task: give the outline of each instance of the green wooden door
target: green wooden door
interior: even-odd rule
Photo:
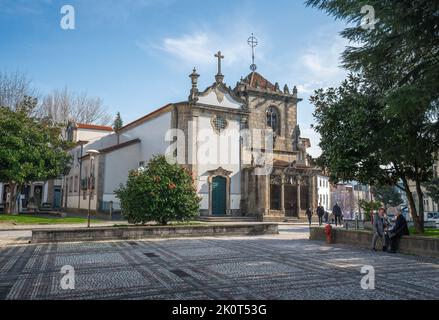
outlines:
[[[226,178],[222,177],[214,177],[212,181],[212,214],[215,215],[225,215],[226,213]]]
[[[60,208],[61,206],[61,189],[57,188],[54,191],[54,200],[53,207],[56,208]]]

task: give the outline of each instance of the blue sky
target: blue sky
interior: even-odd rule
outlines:
[[[233,87],[240,78],[250,73],[251,51],[246,41],[253,32],[260,42],[255,53],[259,72],[271,81],[298,87],[299,95],[305,100],[298,106],[298,114],[303,136],[309,136],[314,144],[310,154],[318,155],[318,137],[311,129],[313,107],[307,100],[314,89],[338,84],[345,77],[345,72],[339,68],[339,56],[347,43],[337,34],[344,28],[344,24],[312,8],[305,7],[302,0],[276,0],[272,1],[250,0],[93,0],[0,0],[0,69],[4,71],[18,70],[27,74],[42,94],[66,86],[71,90],[101,97],[112,113],[120,111],[125,124],[167,103],[185,100],[189,94],[190,82],[189,75],[195,65],[201,77],[199,83],[200,90],[213,83],[216,70],[215,52],[221,50],[225,56],[223,67],[225,82]],[[68,4],[75,8],[75,30],[64,30],[60,27],[61,7]]]

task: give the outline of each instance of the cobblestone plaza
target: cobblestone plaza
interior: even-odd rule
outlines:
[[[173,300],[196,299],[280,299],[284,300],[325,299],[437,299],[439,295],[439,260],[395,254],[379,253],[339,245],[329,246],[322,243],[307,240],[307,229],[302,227],[283,227],[283,233],[278,236],[127,241],[3,246],[0,250],[0,299],[169,299]],[[362,290],[360,283],[362,278],[361,269],[365,264],[375,267],[375,290]],[[67,264],[75,268],[75,290],[63,290],[60,285],[62,277],[61,268]]]

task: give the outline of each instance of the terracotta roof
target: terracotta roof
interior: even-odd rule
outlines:
[[[76,123],[76,127],[82,129],[96,130],[101,131],[113,131],[113,128],[109,126],[105,126],[99,125],[90,124]]]
[[[275,85],[274,85],[269,81],[263,77],[263,76],[256,72],[251,72],[244,80],[244,82],[254,88],[267,89],[274,92],[275,91]]]

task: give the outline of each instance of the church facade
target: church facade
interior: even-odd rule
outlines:
[[[193,176],[197,191],[201,198],[200,215],[214,217],[232,216],[237,217],[253,217],[261,220],[276,221],[303,216],[307,208],[316,209],[318,200],[317,185],[318,170],[310,161],[306,151],[310,146],[309,139],[301,137],[297,119],[297,106],[300,100],[295,86],[291,92],[286,84],[281,91],[277,83],[273,84],[255,71],[238,81],[234,88],[228,87],[224,82],[221,66],[222,53],[218,51],[218,70],[213,84],[204,90],[198,89],[198,75],[195,68],[190,76],[191,87],[187,101],[169,104],[125,126],[117,132],[109,133],[89,141],[76,141],[78,146],[71,150],[75,163],[69,175],[65,177],[66,184],[79,183],[78,187],[73,186],[65,190],[65,206],[71,210],[85,210],[88,204],[87,179],[91,176],[92,197],[90,201],[93,211],[106,211],[110,202],[118,210],[119,202],[113,192],[119,185],[125,183],[130,170],[135,170],[145,164],[154,154],[166,154],[170,161],[176,161],[189,169]],[[91,162],[86,152],[91,149],[98,150],[100,154]]]

